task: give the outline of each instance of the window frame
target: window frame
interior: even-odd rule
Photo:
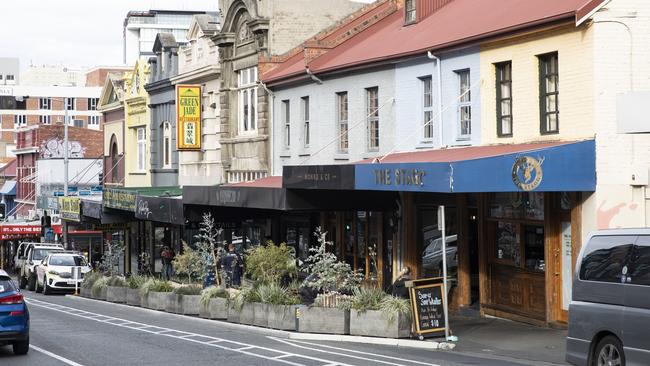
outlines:
[[[23,115],[17,114],[15,115],[14,116],[14,126],[17,127],[26,126],[26,115]]]
[[[96,111],[99,104],[99,98],[88,98],[88,110],[91,111]]]
[[[433,79],[432,75],[426,75],[418,78],[420,82],[421,107],[420,120],[420,129],[422,142],[427,143],[432,143],[434,138],[434,125],[433,120],[434,116],[433,85]],[[427,83],[429,83],[429,102],[429,106],[427,106]],[[430,116],[427,119],[427,114]],[[428,131],[429,136],[426,135]]]
[[[290,112],[291,105],[290,100],[286,99],[281,101],[281,115],[283,127],[283,142],[285,149],[289,149],[291,145],[291,110]]]
[[[301,113],[303,124],[303,147],[308,148],[310,144],[310,98],[309,96],[305,96],[301,98]]]
[[[378,85],[373,87],[365,88],[366,96],[365,95],[366,105],[366,117],[367,151],[372,152],[379,151],[380,147],[380,127],[379,104],[379,89]],[[374,104],[374,107],[371,105]]]
[[[458,93],[457,112],[457,127],[456,131],[457,135],[457,140],[467,140],[471,139],[472,127],[472,118],[471,81],[471,70],[468,68],[454,71],[457,78]],[[463,111],[464,109],[468,110],[469,117],[467,120],[466,132],[464,134],[463,127],[464,120],[463,117]],[[463,76],[467,75],[466,88],[464,90],[463,81]]]
[[[15,75],[13,74],[7,74],[5,78],[6,81],[15,81]]]
[[[146,168],[146,128],[140,127],[135,130],[136,136],[137,154],[136,167],[138,172],[145,172]],[[142,135],[140,134],[142,131]]]
[[[99,126],[101,123],[101,116],[90,115],[88,119],[88,126]]]
[[[404,4],[404,24],[407,25],[413,24],[417,22],[417,0],[406,0]],[[411,5],[411,8],[409,8],[409,5]]]
[[[495,68],[496,101],[497,134],[498,137],[512,137],[514,132],[513,115],[513,106],[512,83],[512,61],[505,61],[494,64]],[[510,105],[510,115],[503,115],[502,106],[503,101],[509,101]],[[503,119],[510,118],[510,133],[503,133]],[[502,92],[502,86],[506,85],[508,86],[510,96],[506,98],[503,97]],[[506,73],[505,72],[505,67],[509,67],[509,80],[501,76]]]
[[[559,134],[559,57],[558,52],[551,52],[537,56],[539,69],[539,100],[540,122],[540,135]],[[555,75],[555,92],[548,92],[546,85],[546,80]],[[555,110],[550,112],[546,112],[547,106],[547,98],[551,96],[555,96]],[[548,129],[547,117],[552,114],[555,114],[555,129]],[[545,65],[552,61],[555,60],[555,73],[547,73],[546,70]]]
[[[72,97],[65,97],[64,100],[64,110],[71,111],[75,111],[76,109],[76,98]]]
[[[259,77],[258,70],[258,66],[237,70],[238,107],[239,109],[238,117],[239,135],[245,135],[256,134],[258,127],[257,113],[258,111],[257,99],[258,95],[257,89],[258,89],[257,81]]]
[[[171,123],[167,121],[162,123],[162,144],[163,142],[162,157],[161,163],[163,169],[171,169],[173,164],[172,159],[172,131]]]
[[[343,154],[347,154],[349,147],[349,96],[347,91],[336,92],[336,119],[337,127],[336,131],[338,132],[337,138],[338,142],[337,147],[337,152]],[[345,119],[342,118],[343,107],[343,100],[345,101],[344,106],[345,115]],[[343,131],[343,126],[345,126],[345,131]]]
[[[40,115],[39,118],[39,124],[46,125],[51,125],[51,116],[49,115]]]
[[[40,97],[39,100],[39,109],[42,110],[51,110],[52,108],[52,99],[49,97]]]

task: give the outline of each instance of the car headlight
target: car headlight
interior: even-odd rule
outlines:
[[[48,274],[58,276],[59,274],[60,273],[54,270],[50,270],[49,269]]]

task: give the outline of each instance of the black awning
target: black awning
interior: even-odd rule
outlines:
[[[160,197],[140,196],[138,195],[136,199],[136,206],[135,217],[139,219],[181,225],[183,225],[185,221],[183,211],[183,200],[179,198],[165,197]]]

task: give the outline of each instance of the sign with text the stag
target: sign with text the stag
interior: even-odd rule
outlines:
[[[201,111],[202,107],[201,102],[201,86],[197,85],[177,85],[176,90],[177,122],[177,150],[201,150]]]

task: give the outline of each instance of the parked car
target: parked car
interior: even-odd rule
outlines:
[[[43,259],[39,265],[35,268],[37,278],[35,290],[46,295],[50,293],[54,290],[70,290],[75,288],[75,286],[80,287],[84,274],[92,270],[86,259],[82,254],[70,252],[53,252]],[[75,280],[72,272],[74,267],[81,267],[81,276]]]
[[[607,365],[650,365],[650,339],[648,331],[650,327],[650,229],[618,229],[599,231],[590,234],[578,257],[574,276],[572,300],[569,309],[569,316],[566,361],[578,366]]]
[[[13,346],[13,352],[18,355],[23,355],[27,353],[29,349],[29,331],[30,325],[29,312],[22,295],[15,285],[10,277],[4,270],[0,270],[0,346],[10,344]]]
[[[24,262],[19,273],[19,277],[18,280],[20,289],[27,287],[28,290],[33,291],[35,290],[36,282],[36,274],[34,270],[37,265],[49,254],[52,252],[63,251],[63,247],[61,244],[49,243],[28,243],[25,251],[25,255],[21,258]]]
[[[423,268],[426,273],[438,272],[442,276],[442,242],[441,233],[436,230],[426,231],[424,239],[425,247],[422,254],[422,264]],[[458,265],[457,242],[457,235],[446,236],[446,251],[447,269],[451,271],[456,269]]]

